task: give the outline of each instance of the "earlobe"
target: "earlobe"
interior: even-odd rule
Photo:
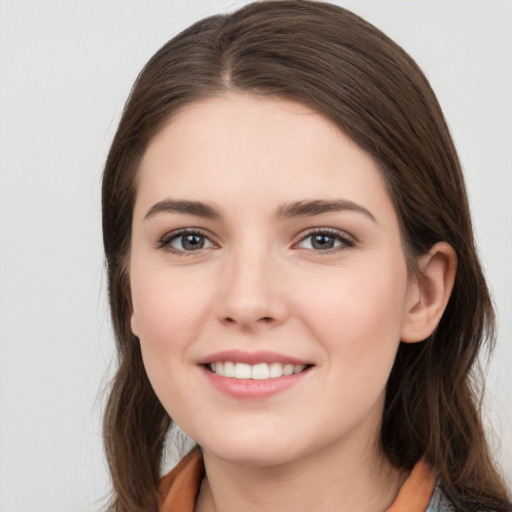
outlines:
[[[132,333],[137,337],[138,337],[138,327],[136,318],[134,312],[132,312],[130,319],[130,325]]]
[[[411,343],[425,340],[436,328],[448,303],[455,279],[457,263],[457,257],[453,248],[447,242],[439,242],[434,245],[428,253],[419,260],[419,271],[415,282],[411,284],[413,288],[409,295],[410,299],[406,309],[401,338],[402,342]]]

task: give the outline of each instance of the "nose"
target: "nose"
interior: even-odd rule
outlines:
[[[217,316],[222,323],[248,331],[271,327],[281,324],[288,314],[283,284],[280,278],[279,264],[269,251],[249,246],[245,249],[234,251],[224,263],[224,268],[220,278],[219,291],[216,302]]]

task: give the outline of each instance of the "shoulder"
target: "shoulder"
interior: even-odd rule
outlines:
[[[425,512],[454,512],[455,510],[454,506],[441,489],[437,484],[434,488],[429,504]]]
[[[431,498],[428,506],[425,512],[455,512],[456,510],[453,504],[439,486],[436,484]],[[493,512],[488,510],[482,510],[479,512]]]

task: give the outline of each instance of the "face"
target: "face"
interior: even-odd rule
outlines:
[[[147,374],[161,402],[175,422],[209,453],[224,460],[257,465],[285,463],[329,450],[357,450],[375,444],[382,414],[385,388],[411,304],[412,297],[396,213],[375,162],[328,120],[298,103],[233,93],[194,103],[178,113],[152,141],[141,163],[133,221],[130,272],[133,308],[131,327],[139,338]]]

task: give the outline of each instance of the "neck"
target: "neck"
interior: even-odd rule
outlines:
[[[218,458],[210,452],[203,450],[207,478],[203,482],[195,512],[238,512],[242,510],[249,512],[288,512],[292,510],[351,512],[384,512],[394,500],[406,476],[403,472],[392,467],[379,449],[351,450],[340,453],[339,447],[329,445],[323,450],[292,461],[270,466],[254,466],[234,464]]]

